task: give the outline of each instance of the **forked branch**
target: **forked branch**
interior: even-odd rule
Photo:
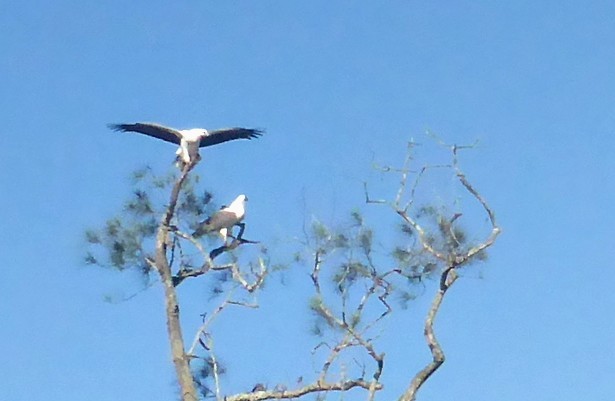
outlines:
[[[418,391],[434,372],[444,363],[445,355],[435,335],[434,326],[435,319],[445,296],[448,290],[458,277],[456,269],[471,260],[494,243],[501,230],[497,225],[494,213],[486,201],[470,182],[460,168],[458,162],[458,149],[471,148],[475,145],[466,146],[448,145],[439,140],[440,145],[446,146],[451,152],[452,164],[424,166],[414,171],[410,169],[410,164],[413,159],[414,142],[409,142],[408,151],[401,168],[389,168],[381,171],[400,173],[400,184],[393,201],[375,200],[371,199],[365,186],[365,195],[366,203],[388,204],[413,230],[417,235],[420,245],[425,252],[445,267],[441,274],[439,286],[426,317],[424,329],[425,338],[432,355],[432,360],[414,376],[409,386],[399,399],[401,401],[414,401]],[[439,248],[438,243],[432,239],[410,211],[415,199],[415,192],[425,173],[431,168],[446,168],[451,169],[463,188],[480,204],[487,215],[491,224],[491,232],[485,240],[465,251],[458,251],[461,244],[451,226],[463,214],[457,213],[450,219],[447,234],[458,245],[452,249],[445,247]],[[409,189],[407,187],[412,173],[414,173],[414,180]]]
[[[417,231],[419,238],[424,249],[438,259],[446,261],[447,267],[441,274],[439,288],[433,300],[426,318],[424,334],[432,355],[432,361],[414,376],[409,386],[399,399],[401,401],[415,401],[418,390],[445,361],[445,355],[435,336],[434,327],[435,319],[446,293],[457,278],[456,268],[469,261],[480,252],[493,245],[501,230],[496,224],[495,215],[491,208],[480,194],[470,183],[458,165],[457,151],[460,149],[474,146],[461,146],[454,145],[450,147],[453,161],[452,167],[456,176],[462,185],[481,205],[488,216],[492,227],[490,235],[478,245],[471,248],[463,254],[453,253],[444,254],[436,250],[425,242],[425,237],[420,226],[403,211],[397,209],[397,213]],[[451,220],[451,223],[462,215],[457,213]]]

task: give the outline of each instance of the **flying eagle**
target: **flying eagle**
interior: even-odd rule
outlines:
[[[179,145],[179,147],[176,153],[178,163],[183,163],[187,164],[199,162],[200,158],[198,150],[202,147],[212,146],[221,143],[238,139],[251,139],[256,138],[262,135],[263,131],[258,129],[238,128],[226,128],[209,131],[201,128],[196,128],[184,130],[180,130],[153,123],[135,123],[133,124],[109,124],[108,127],[115,131],[140,133]]]
[[[205,234],[218,231],[225,242],[229,233],[233,226],[240,225],[240,222],[245,218],[245,203],[248,199],[247,196],[242,194],[236,197],[230,205],[222,208],[207,219],[200,223],[198,227],[192,235],[195,237],[199,237]]]

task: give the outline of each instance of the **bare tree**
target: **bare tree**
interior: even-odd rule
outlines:
[[[264,248],[250,260],[242,260],[234,252],[238,247],[256,242],[244,238],[244,225],[230,242],[214,248],[214,240],[195,238],[189,234],[200,218],[215,211],[209,191],[198,191],[198,177],[191,172],[193,165],[186,165],[178,175],[155,177],[147,170],[135,174],[136,182],[145,188],[137,188],[120,217],[110,219],[102,230],[87,232],[88,241],[98,250],[87,255],[88,262],[121,269],[135,267],[146,274],[155,273],[164,289],[168,335],[182,399],[191,401],[210,396],[222,401],[250,401],[299,398],[312,394],[323,400],[331,393],[364,392],[368,401],[374,400],[383,388],[386,357],[378,341],[382,331],[380,323],[393,315],[398,306],[414,298],[411,288],[437,276],[438,284],[424,324],[425,337],[433,359],[415,375],[409,374],[409,386],[400,392],[399,401],[415,400],[418,390],[444,362],[444,353],[435,336],[434,322],[446,293],[459,277],[458,270],[486,258],[486,249],[493,245],[500,231],[491,207],[466,177],[458,163],[459,151],[470,147],[443,144],[450,154],[450,163],[414,166],[416,143],[410,142],[402,167],[377,167],[384,174],[398,176],[400,181],[391,198],[374,199],[365,183],[365,201],[370,211],[397,216],[401,244],[391,246],[390,237],[380,243],[377,230],[369,226],[366,217],[359,211],[352,212],[347,223],[334,228],[316,220],[305,229],[296,261],[310,266],[313,295],[309,306],[315,318],[314,333],[320,335],[328,331],[331,335],[315,344],[311,354],[321,361],[317,370],[303,374],[307,381],[300,380],[294,385],[278,385],[271,389],[259,384],[250,391],[226,395],[219,378],[225,371],[216,352],[215,341],[210,329],[216,318],[230,307],[259,308],[253,295],[261,289],[271,270],[269,258]],[[488,220],[490,228],[483,238],[475,239],[461,224],[465,216],[461,210],[450,211],[445,205],[438,205],[427,197],[421,198],[418,193],[431,172],[437,170],[451,175],[468,197],[478,204]],[[185,280],[215,274],[225,275],[217,291],[221,303],[204,314],[202,322],[187,348],[181,326],[177,289]],[[382,210],[371,206],[386,206]]]

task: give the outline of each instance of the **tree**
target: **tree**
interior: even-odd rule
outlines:
[[[182,400],[192,401],[211,396],[229,401],[252,401],[274,399],[293,399],[316,393],[319,400],[334,392],[364,391],[368,400],[373,400],[382,388],[385,353],[379,351],[376,331],[381,321],[389,318],[398,306],[393,301],[395,295],[401,306],[413,298],[412,287],[433,277],[438,277],[438,285],[425,321],[424,334],[433,359],[409,380],[407,388],[400,392],[399,401],[414,400],[419,389],[444,362],[444,353],[435,336],[434,322],[445,295],[458,278],[458,270],[487,258],[486,249],[493,245],[500,231],[491,208],[458,166],[459,150],[472,147],[440,144],[450,151],[450,163],[427,164],[414,168],[416,143],[410,142],[403,165],[399,168],[376,166],[383,174],[400,176],[400,183],[392,198],[375,199],[365,183],[365,202],[369,207],[384,206],[378,210],[398,217],[396,231],[402,240],[394,246],[390,238],[385,240],[388,252],[375,250],[379,230],[371,228],[362,212],[352,211],[348,222],[337,228],[315,221],[306,229],[293,263],[310,265],[313,296],[309,306],[315,317],[314,334],[321,335],[328,331],[333,341],[323,341],[313,349],[322,356],[322,366],[311,382],[299,383],[293,388],[283,384],[271,389],[257,384],[252,391],[235,394],[223,394],[219,378],[224,371],[214,351],[214,340],[208,329],[215,318],[230,306],[254,308],[258,306],[250,296],[261,290],[268,275],[275,269],[264,246],[247,258],[235,254],[238,247],[257,243],[244,238],[245,225],[228,242],[216,247],[216,238],[195,238],[190,234],[198,222],[215,210],[210,192],[199,189],[199,177],[192,172],[194,164],[185,165],[180,172],[158,178],[147,168],[134,174],[135,189],[121,214],[108,220],[103,229],[86,232],[87,240],[92,246],[86,257],[86,262],[120,269],[137,268],[145,274],[155,273],[159,278],[165,295],[168,336]],[[177,289],[186,279],[219,274],[219,284],[215,291],[223,300],[207,314],[188,349],[181,328]],[[482,239],[473,239],[467,229],[462,228],[463,213],[419,193],[427,176],[436,169],[451,176],[468,197],[478,205],[488,220],[490,228]]]

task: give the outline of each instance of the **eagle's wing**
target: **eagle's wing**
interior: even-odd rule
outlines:
[[[223,228],[228,228],[234,226],[239,220],[237,215],[233,212],[226,210],[220,210],[212,216],[206,220],[199,224],[199,226],[192,236],[198,237],[211,232],[218,231]]]
[[[229,141],[239,139],[251,139],[256,138],[262,135],[264,131],[257,129],[240,128],[234,127],[236,128],[227,128],[209,131],[207,136],[202,137],[200,141],[200,147],[210,146]]]
[[[132,124],[109,124],[108,127],[114,131],[131,132],[135,132],[143,134],[176,144],[180,144],[182,136],[178,130],[153,123],[136,123]]]

